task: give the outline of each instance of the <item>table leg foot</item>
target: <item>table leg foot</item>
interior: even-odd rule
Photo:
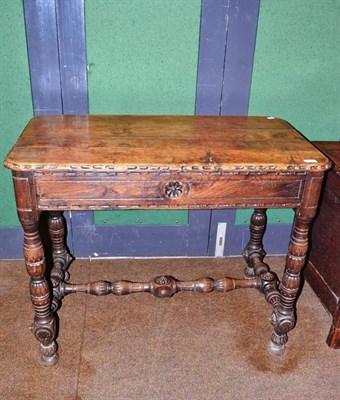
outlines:
[[[42,363],[45,365],[49,365],[51,366],[57,363],[58,359],[58,353],[57,355],[58,346],[55,340],[56,336],[56,320],[54,315],[50,314],[50,316],[43,320],[41,320],[36,316],[31,327],[31,330],[35,337],[40,343],[40,351]]]
[[[57,350],[57,345],[55,341],[53,341],[53,342],[47,345],[45,345],[41,343],[40,347],[41,357],[41,361],[44,366],[53,366],[57,364],[59,357]]]
[[[292,309],[289,313],[282,309],[282,305],[277,304],[274,308],[273,312],[270,319],[274,329],[269,346],[269,350],[272,354],[277,355],[282,355],[286,347],[285,345],[288,341],[288,332],[294,328],[296,319],[295,313]]]
[[[268,349],[271,354],[279,356],[284,354],[286,348],[286,344],[288,340],[288,338],[287,334],[280,335],[274,332],[271,337],[271,339],[269,343]]]

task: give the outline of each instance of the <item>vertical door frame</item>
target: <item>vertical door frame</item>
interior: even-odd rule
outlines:
[[[208,115],[247,115],[249,102],[259,11],[260,0],[202,0],[202,8],[199,65],[197,87],[196,113]],[[240,254],[249,233],[248,227],[239,227],[235,225],[236,210],[212,210],[207,255],[215,256],[218,224],[225,223],[227,228],[222,255]]]
[[[51,114],[88,114],[88,97],[86,54],[84,0],[43,0],[25,0],[23,1],[29,63],[32,97],[34,115]],[[72,225],[72,213],[68,211],[65,215],[67,226],[67,240],[70,250],[74,255],[74,241]]]

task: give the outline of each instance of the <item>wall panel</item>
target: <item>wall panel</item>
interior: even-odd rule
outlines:
[[[15,142],[28,121],[33,115],[30,81],[25,34],[25,29],[23,11],[23,5],[21,0],[0,0],[0,34],[1,38],[0,43],[0,118],[1,122],[0,143],[0,159],[3,160],[12,146]],[[10,171],[4,168],[1,161],[0,166],[1,202],[0,203],[0,227],[13,226],[20,226],[16,212],[12,180]]]

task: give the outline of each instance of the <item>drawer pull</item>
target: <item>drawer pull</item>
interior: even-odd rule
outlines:
[[[182,184],[176,181],[177,182],[169,182],[165,187],[165,193],[166,197],[171,198],[177,198],[181,196],[183,192],[183,188]]]

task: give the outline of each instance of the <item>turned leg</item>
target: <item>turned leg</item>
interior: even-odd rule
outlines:
[[[278,289],[278,284],[279,282],[276,274],[270,271],[268,265],[263,262],[264,257],[266,253],[263,248],[263,238],[265,231],[267,218],[266,213],[266,209],[255,209],[253,214],[252,214],[250,226],[250,239],[243,253],[243,256],[247,264],[244,273],[246,279],[253,279],[254,276],[260,278],[260,283],[257,288],[263,293],[267,302],[271,304],[275,311],[280,304],[280,293]]]
[[[60,292],[60,283],[69,280],[69,274],[67,269],[72,258],[69,254],[65,242],[65,223],[61,212],[51,211],[49,214],[48,223],[49,233],[52,244],[52,248],[53,268],[51,272],[51,280],[53,288],[52,311],[56,311],[60,305],[60,301],[62,296]]]
[[[34,310],[35,315],[31,330],[36,338],[40,343],[41,358],[44,365],[49,366],[55,365],[58,359],[57,346],[55,341],[56,333],[56,322],[51,310],[51,296],[48,282],[45,277],[45,262],[43,246],[41,240],[38,229],[38,220],[29,220],[20,217],[20,211],[19,215],[24,231],[24,254],[27,271],[30,277],[30,295]]]
[[[250,223],[250,239],[247,245],[244,250],[243,256],[247,264],[244,273],[246,278],[251,278],[255,276],[265,272],[269,270],[267,265],[263,263],[263,259],[265,255],[262,242],[266,226],[266,209],[255,209],[252,215]]]
[[[302,218],[297,214],[294,221],[291,239],[289,245],[285,268],[282,281],[279,287],[280,295],[280,304],[274,309],[271,320],[274,330],[269,347],[270,351],[276,354],[283,354],[288,338],[287,333],[294,328],[296,320],[296,312],[295,307],[297,298],[300,288],[300,281],[301,283],[300,273],[305,263],[306,255],[308,248],[308,235],[311,218]]]
[[[306,256],[308,249],[308,238],[310,225],[315,216],[316,212],[322,184],[323,173],[307,175],[304,188],[300,207],[296,210],[295,215],[290,242],[286,259],[286,263],[281,283],[279,287],[280,297],[280,301],[278,305],[274,307],[271,320],[274,330],[269,347],[274,354],[282,354],[288,339],[287,333],[294,328],[296,320],[296,301],[299,293],[301,280],[300,275],[301,271],[305,264]]]

